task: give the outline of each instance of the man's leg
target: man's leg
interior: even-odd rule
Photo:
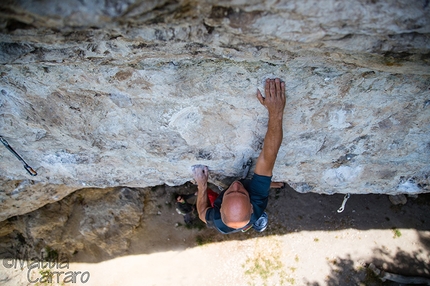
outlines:
[[[286,185],[282,182],[271,182],[270,187],[270,189],[280,189],[284,187]]]
[[[268,216],[266,212],[263,212],[263,213],[259,219],[255,222],[254,222],[253,226],[254,230],[258,232],[262,232],[267,228],[268,222]]]

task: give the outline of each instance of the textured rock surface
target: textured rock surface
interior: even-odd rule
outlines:
[[[129,245],[129,240],[137,227],[141,225],[144,212],[148,217],[155,208],[151,203],[151,199],[145,200],[152,188],[140,189],[118,188],[92,189],[79,190],[68,196],[59,202],[52,203],[30,213],[7,220],[0,224],[2,231],[0,235],[1,239],[0,246],[3,258],[8,251],[10,255],[14,254],[25,255],[33,257],[48,247],[60,252],[62,256],[69,257],[79,252],[83,251],[91,256],[98,257],[117,255],[126,251]],[[149,207],[143,207],[144,203]]]
[[[215,181],[238,176],[244,161],[259,154],[267,122],[267,113],[254,97],[257,88],[261,89],[265,78],[278,76],[286,81],[288,102],[285,113],[284,139],[274,171],[274,180],[286,181],[298,192],[415,194],[429,191],[430,157],[430,79],[429,59],[430,9],[427,1],[393,1],[386,3],[371,1],[102,1],[84,4],[73,1],[23,1],[1,2],[0,27],[0,134],[39,172],[37,177],[29,177],[17,159],[3,148],[0,154],[0,221],[12,216],[29,212],[83,187],[144,187],[162,184],[179,185],[191,179],[190,166],[197,163],[209,165]]]

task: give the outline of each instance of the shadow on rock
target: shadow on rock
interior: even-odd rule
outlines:
[[[64,258],[72,262],[85,262],[94,263],[126,255],[146,254],[187,248],[209,243],[232,240],[242,240],[263,236],[288,234],[294,232],[319,230],[332,231],[351,228],[363,230],[412,228],[418,230],[430,230],[430,218],[428,212],[430,201],[430,194],[422,194],[417,198],[410,198],[405,205],[392,205],[386,195],[354,195],[348,200],[342,213],[337,212],[345,195],[321,195],[312,193],[302,194],[295,191],[287,185],[284,189],[271,190],[267,212],[269,216],[269,226],[265,232],[257,233],[251,229],[247,232],[228,235],[219,234],[213,229],[208,229],[199,219],[195,211],[185,220],[183,215],[177,213],[175,194],[193,194],[197,190],[194,185],[188,183],[179,187],[171,187],[164,185],[143,189],[122,187],[103,189],[85,189],[79,190],[60,201],[50,204],[25,215],[13,217],[0,223],[0,258],[31,259],[45,260],[49,253],[57,253],[57,257]],[[404,253],[399,250],[397,259],[400,265],[412,265]],[[420,236],[422,243],[428,250],[430,243],[428,237]],[[336,268],[343,264],[336,263]],[[417,268],[424,268],[421,263]]]

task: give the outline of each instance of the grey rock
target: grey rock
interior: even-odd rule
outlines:
[[[390,202],[395,205],[400,205],[398,204],[405,205],[407,203],[407,199],[405,195],[401,194],[397,195],[390,195],[389,198]]]
[[[0,154],[0,221],[34,210],[48,203],[54,202],[81,188],[106,188],[122,186],[139,188],[167,184],[172,186],[184,184],[192,178],[190,167],[195,164],[208,164],[212,175],[218,182],[241,176],[242,166],[250,158],[255,159],[260,152],[267,122],[267,112],[255,97],[257,87],[262,90],[265,77],[281,77],[286,83],[288,101],[284,117],[284,138],[275,168],[273,180],[286,182],[300,192],[365,194],[369,193],[400,194],[417,194],[429,191],[430,117],[428,110],[430,94],[429,43],[430,24],[429,8],[426,1],[359,2],[355,1],[220,1],[91,1],[2,1],[0,20],[0,133],[39,174],[30,178],[19,161],[4,149]],[[101,224],[97,231],[83,230],[97,237],[103,233]]]
[[[111,257],[127,251],[130,240],[135,232],[136,228],[140,226],[144,211],[143,207],[145,192],[149,193],[150,189],[135,189],[121,187],[123,188],[93,189],[89,188],[77,191],[58,202],[48,204],[30,213],[1,222],[0,241],[0,247],[2,251],[9,250],[15,255],[40,258],[47,249],[55,251],[62,258],[69,258],[81,252],[92,257]]]

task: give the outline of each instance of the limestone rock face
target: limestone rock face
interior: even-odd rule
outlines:
[[[231,179],[241,174],[243,164],[250,158],[255,159],[260,152],[266,129],[267,112],[255,97],[257,88],[263,90],[265,78],[281,77],[286,83],[288,99],[284,117],[284,137],[272,180],[288,182],[298,192],[335,193],[358,193],[415,194],[429,191],[430,157],[430,75],[429,60],[430,8],[427,1],[203,1],[45,1],[24,0],[0,2],[0,134],[39,174],[32,178],[16,158],[2,146],[0,154],[0,221],[12,216],[29,212],[51,202],[58,201],[75,190],[90,187],[144,187],[164,184],[179,185],[191,180],[190,166],[195,164],[209,165],[213,182]]]
[[[58,252],[62,256],[69,257],[79,252],[84,252],[94,257],[113,256],[127,251],[130,239],[135,231],[141,224],[144,213],[149,217],[151,208],[144,209],[145,197],[150,192],[150,188],[140,189],[119,187],[115,188],[96,189],[88,188],[77,191],[58,202],[52,203],[27,214],[0,223],[2,229],[0,246],[3,251],[8,251],[10,256],[17,255],[31,257],[35,257],[48,247]]]

